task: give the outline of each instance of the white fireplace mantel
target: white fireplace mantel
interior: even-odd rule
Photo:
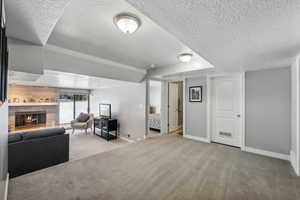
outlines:
[[[55,106],[59,104],[57,103],[9,103],[8,106],[11,107],[27,106]]]

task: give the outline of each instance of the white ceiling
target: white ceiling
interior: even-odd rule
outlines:
[[[199,62],[197,69],[207,68],[212,66],[202,58],[172,35],[153,22],[148,18],[124,0],[88,0],[84,1],[80,0],[25,0],[27,1],[14,0],[6,1],[7,17],[7,28],[9,37],[30,42],[39,45],[48,45],[76,52],[82,53],[85,57],[92,56],[103,59],[113,61],[117,65],[121,64],[140,69],[149,69],[152,64],[156,67],[168,67],[179,64],[178,55],[182,53],[194,53],[193,62]],[[114,16],[122,12],[130,12],[138,16],[141,20],[142,24],[138,31],[131,35],[125,35],[114,25],[113,20]],[[43,66],[45,70],[49,66]]]
[[[63,72],[49,70],[45,70],[43,74],[41,75],[34,74],[22,72],[13,71],[9,71],[9,84],[29,85],[36,86],[43,86],[52,87],[67,88],[90,89],[96,89],[111,88],[129,85],[132,84],[137,84],[130,82],[126,81],[122,81],[95,77]]]
[[[294,0],[150,0],[83,0],[10,0],[6,2],[8,36],[41,45],[50,44],[58,47],[109,60],[129,66],[145,70],[151,64],[156,64],[157,68],[150,70],[151,74],[165,76],[190,71],[203,69],[212,66],[198,55],[205,58],[216,67],[216,72],[223,71],[243,71],[285,66],[290,65],[293,57],[300,52],[300,0]],[[124,35],[113,25],[113,16],[124,11],[133,12],[142,19],[143,23],[140,29],[132,35]],[[198,54],[196,59],[184,65],[178,63],[177,57],[178,53],[193,51]],[[64,67],[60,66],[54,69]]]
[[[124,0],[90,0],[86,1],[78,0],[73,0],[67,8],[55,27],[55,28],[49,39],[48,44],[50,44],[95,56],[114,61],[139,68],[149,68],[150,64],[154,64],[158,67],[173,65],[179,63],[177,57],[179,53],[190,52],[195,54],[194,60],[199,59],[199,56],[173,36],[154,23],[147,17],[142,14]],[[125,35],[117,28],[113,22],[114,16],[122,12],[131,12],[138,16],[141,20],[142,24],[138,31],[130,35]]]
[[[47,41],[56,23],[63,13],[65,8],[71,0],[5,0],[6,19],[7,29],[7,34],[11,37],[27,41],[36,44],[40,45],[44,45]]]
[[[145,14],[162,27],[167,30],[191,48],[207,59],[218,69],[229,71],[249,70],[265,68],[286,66],[291,64],[291,60],[296,54],[300,52],[300,0],[150,0],[127,0],[135,7]]]

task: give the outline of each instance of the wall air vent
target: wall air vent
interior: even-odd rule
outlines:
[[[228,137],[232,137],[232,133],[227,132],[223,132],[221,131],[220,130],[219,135]]]

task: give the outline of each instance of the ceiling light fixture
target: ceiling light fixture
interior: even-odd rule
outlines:
[[[123,33],[127,34],[131,34],[135,32],[140,26],[141,24],[141,20],[136,16],[130,13],[123,13],[116,15],[114,18],[114,23]]]
[[[190,62],[193,56],[193,54],[189,53],[182,53],[184,54],[180,54],[178,57],[178,59],[182,62]]]
[[[149,64],[150,68],[155,68],[157,66],[154,64],[150,64],[150,66]]]

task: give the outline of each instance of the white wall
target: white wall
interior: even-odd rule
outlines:
[[[139,82],[144,79],[146,74],[146,70],[142,69],[137,69],[133,67],[125,65],[115,62],[109,61],[88,55],[61,48],[56,48],[49,46],[43,46],[36,45],[26,42],[20,40],[10,39],[8,42],[9,50],[10,54],[9,58],[10,68],[12,70],[26,72],[36,74],[42,74],[44,70],[52,70],[85,75],[104,78],[108,78],[128,81]]]
[[[297,57],[294,61],[291,67],[291,153],[290,151],[292,165],[296,173],[299,175],[299,164],[300,166],[299,159],[299,119],[300,121],[299,116],[300,111],[299,104],[300,99],[299,96],[300,90],[299,84],[300,78],[300,74],[299,67],[300,69],[299,62],[299,58]]]
[[[130,139],[136,140],[139,139],[143,139],[145,134],[146,128],[145,118],[146,114],[146,82],[138,83],[134,83],[124,82],[123,86],[93,90],[91,93],[90,102],[91,100],[91,111],[95,116],[99,116],[99,103],[105,103],[112,104],[112,117],[117,118],[120,125],[120,136],[127,137],[130,133]]]
[[[6,179],[7,173],[7,147],[8,127],[8,108],[7,104],[3,104],[5,105],[0,106],[0,199],[3,199],[5,194]]]
[[[156,113],[161,113],[161,82],[159,81],[151,81],[150,79],[150,106],[154,106],[156,110]]]
[[[168,125],[167,127],[168,121],[168,82],[166,81],[162,81],[161,84],[161,128],[160,132],[163,134],[167,134],[168,132]]]

